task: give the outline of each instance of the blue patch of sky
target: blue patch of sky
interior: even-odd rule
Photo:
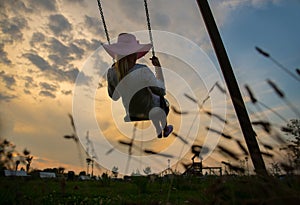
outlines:
[[[292,69],[299,64],[300,60],[300,34],[300,26],[299,22],[300,16],[300,3],[290,1],[277,5],[269,5],[267,8],[257,9],[249,7],[245,7],[239,10],[239,12],[233,12],[230,18],[231,19],[230,26],[225,26],[222,30],[222,35],[226,44],[232,55],[236,55],[238,56],[243,54],[239,51],[252,52],[257,61],[263,61],[264,59],[259,58],[258,54],[254,49],[255,46],[259,46],[267,51],[275,58],[283,64]]]
[[[298,54],[300,50],[300,40],[299,42],[300,26],[299,22],[300,16],[300,2],[287,1],[279,5],[270,5],[267,7],[261,9],[250,7],[244,7],[232,13],[230,17],[231,21],[229,26],[225,26],[222,30],[224,39],[229,46],[233,43],[237,54],[239,49],[244,50],[249,48],[253,50],[256,45],[266,49],[273,55],[282,58],[284,62],[299,63],[300,57]]]
[[[259,46],[267,52],[291,71],[295,73],[295,68],[300,67],[300,25],[299,21],[300,17],[300,1],[284,1],[279,4],[268,4],[261,8],[257,8],[248,6],[241,7],[232,11],[228,17],[229,20],[223,27],[219,28],[223,41],[241,89],[246,83],[253,87],[266,102],[276,107],[285,104],[273,93],[267,93],[271,88],[267,84],[265,80],[268,78],[273,80],[280,87],[285,91],[287,98],[297,106],[299,111],[300,96],[298,90],[300,87],[300,83],[292,78],[268,59],[262,56],[255,50],[255,46]]]

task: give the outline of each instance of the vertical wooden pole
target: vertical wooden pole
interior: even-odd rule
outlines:
[[[266,168],[256,139],[256,135],[252,127],[245,105],[235,77],[228,57],[220,35],[212,13],[207,0],[197,0],[198,5],[202,15],[214,48],[220,66],[226,83],[232,100],[233,105],[235,109],[240,125],[243,134],[251,157],[256,173],[260,175],[267,175]]]

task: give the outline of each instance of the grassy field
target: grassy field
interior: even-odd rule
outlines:
[[[300,200],[300,176],[292,176],[281,178],[261,178],[253,176],[244,176],[240,177],[226,176],[222,177],[205,177],[201,178],[189,177],[179,177],[159,179],[152,181],[145,177],[138,177],[134,178],[130,181],[118,181],[109,179],[97,181],[68,181],[64,179],[42,179],[0,177],[0,204],[290,204],[299,204]]]

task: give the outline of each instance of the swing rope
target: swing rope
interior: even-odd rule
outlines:
[[[155,53],[153,39],[151,25],[149,12],[147,0],[144,0],[144,7],[146,16],[147,26],[149,34],[150,43],[152,44],[152,57],[155,57]],[[112,44],[110,43],[110,39],[104,15],[102,7],[101,0],[97,0],[98,4],[98,6],[101,18],[103,25],[103,26],[108,44]],[[165,85],[164,79],[161,67],[155,67],[155,74],[156,78],[163,82],[164,87]]]
[[[152,56],[155,57],[155,53],[153,40],[151,27],[150,18],[148,7],[147,0],[144,0],[144,5],[146,17],[148,29],[149,34],[150,42],[152,45]],[[165,84],[163,75],[161,67],[155,67],[155,72],[156,78],[163,82],[164,88],[165,86]]]
[[[149,13],[148,8],[147,0],[144,0],[144,5],[146,17],[148,29],[149,34],[150,42],[153,46],[152,47],[152,56],[155,56],[155,54],[153,40],[151,28],[150,17]]]
[[[147,0],[144,0],[144,6],[146,17],[147,25],[149,34],[150,42],[152,45],[152,58],[155,57],[155,53],[153,41],[151,26],[150,17],[149,13]],[[110,42],[110,39],[106,24],[104,15],[102,7],[101,0],[97,0],[100,14],[104,29],[106,37],[108,44],[112,44]],[[159,67],[155,66],[155,74],[156,78],[162,82],[164,87],[165,87],[165,83],[162,70],[160,66]],[[113,58],[113,62],[115,62],[114,60]],[[165,101],[164,99],[163,97],[163,101]],[[161,100],[162,102],[162,99]]]
[[[100,14],[102,20],[105,33],[108,44],[110,44],[110,39],[106,24],[103,11],[102,7],[101,2],[100,0],[97,0],[98,4],[98,6]]]

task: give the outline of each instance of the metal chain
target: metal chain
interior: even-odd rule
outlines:
[[[155,54],[153,40],[151,29],[150,19],[149,14],[147,2],[147,0],[144,0],[144,4],[146,16],[148,29],[149,33],[150,41],[153,46],[152,47],[152,56],[155,56]]]
[[[152,45],[152,56],[155,56],[155,52],[154,47],[152,34],[150,20],[149,13],[148,9],[147,0],[144,0],[144,4],[146,16],[148,28],[150,41]],[[155,67],[155,74],[156,78],[162,81],[165,88],[165,86],[164,78],[163,73],[161,67]]]
[[[108,44],[110,44],[110,40],[109,35],[106,24],[102,8],[101,1],[99,0],[97,0],[98,4],[99,10],[103,24],[104,29],[107,41],[108,41]]]

